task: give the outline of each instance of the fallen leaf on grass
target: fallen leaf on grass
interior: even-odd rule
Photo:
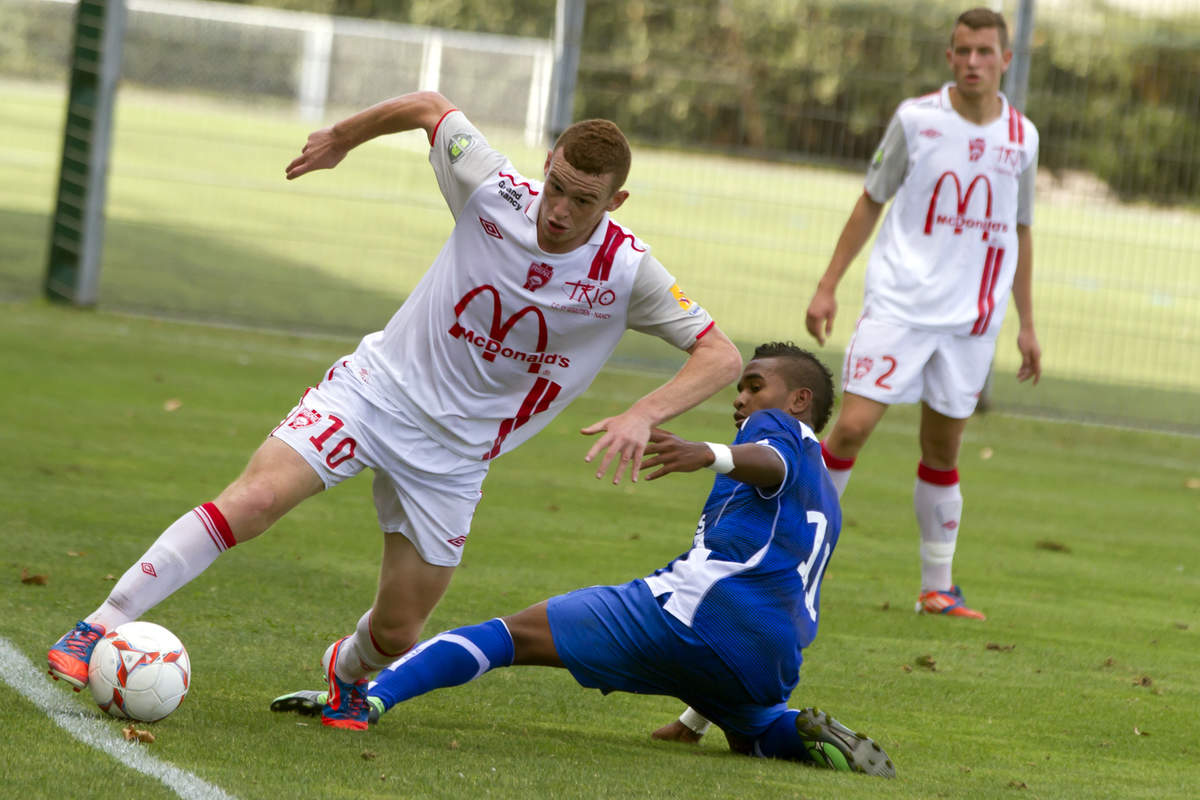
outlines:
[[[912,667],[907,664],[903,664],[905,665],[902,665],[902,670],[907,673],[911,673],[912,671]]]
[[[163,410],[167,412],[174,412],[181,408],[183,404],[182,401],[176,398],[172,398],[165,401],[163,405]]]
[[[1182,622],[1175,622],[1174,625],[1177,629],[1182,630],[1189,630],[1189,624]]]
[[[890,608],[890,602],[888,601],[884,601],[881,607],[882,612],[883,611],[888,611]]]
[[[1133,685],[1147,687],[1151,686],[1153,682],[1151,678],[1148,676],[1143,675],[1133,681]]]
[[[936,671],[936,662],[931,655],[926,654],[917,657],[915,660],[916,665],[930,670],[931,671]]]
[[[990,447],[983,447],[980,451],[980,458],[983,460],[987,460],[991,459],[994,455],[994,450]]]
[[[1149,736],[1151,733],[1141,730],[1139,727],[1135,726],[1133,730],[1135,736]]]
[[[1035,548],[1058,552],[1070,553],[1071,549],[1066,545],[1061,543],[1048,540],[1041,540],[1035,543]]]
[[[86,551],[80,551],[68,550],[66,554],[70,557],[80,557],[86,555]]]
[[[117,579],[115,575],[111,573],[107,573],[103,578],[104,581],[116,581]]]
[[[1015,649],[1015,644],[1002,645],[994,642],[989,642],[985,645],[987,650],[1002,651],[1011,651]]]
[[[448,748],[452,750],[458,750],[460,746],[458,741],[456,739],[452,739],[448,744]]]
[[[365,760],[372,760],[377,758],[377,754],[373,751],[367,750],[361,753],[361,758]]]
[[[1200,477],[1193,477],[1186,480],[1185,484],[1186,488],[1196,490],[1200,490]]]
[[[1028,789],[1026,782],[1013,780],[1008,783],[1009,788],[1024,789]]]
[[[48,582],[48,576],[44,574],[30,574],[26,568],[22,568],[21,577],[20,579],[23,584],[36,585],[46,585]]]
[[[151,732],[143,729],[137,729],[132,724],[125,727],[122,732],[126,741],[135,740],[141,743],[151,743],[155,742],[156,738]]]
[[[1101,666],[1104,667],[1111,667],[1115,664],[1114,658],[1110,657],[1105,659]]]

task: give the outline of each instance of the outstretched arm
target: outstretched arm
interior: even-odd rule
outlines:
[[[1017,374],[1018,382],[1032,378],[1034,386],[1038,383],[1041,373],[1041,352],[1035,331],[1033,317],[1032,274],[1033,250],[1031,229],[1029,225],[1017,224],[1018,246],[1018,260],[1012,290],[1014,303],[1017,309],[1019,319],[1018,348],[1022,358],[1022,362]]]
[[[737,379],[741,366],[741,357],[733,343],[714,325],[689,351],[689,357],[679,372],[663,385],[638,400],[626,411],[619,415],[603,419],[580,430],[585,435],[603,434],[588,451],[584,461],[591,462],[598,454],[603,454],[595,476],[603,478],[614,458],[619,458],[612,482],[617,485],[628,466],[633,482],[638,479],[642,458],[653,427],[697,405]]]
[[[309,135],[300,155],[285,168],[288,181],[317,169],[331,169],[338,165],[351,149],[378,136],[423,128],[431,140],[438,121],[455,106],[438,92],[420,91],[399,96],[379,103]]]
[[[841,233],[830,262],[817,287],[806,313],[806,329],[822,346],[831,332],[837,309],[836,289],[842,277],[871,236],[883,208],[883,204],[875,202],[865,190],[855,205]]]
[[[722,467],[716,463],[718,450],[728,449],[731,458],[732,469],[718,469],[738,481],[761,487],[776,487],[786,478],[786,467],[778,453],[769,447],[753,443],[734,445],[730,447],[686,440],[661,429],[654,429],[645,452],[651,456],[640,465],[644,469],[659,467],[648,479],[653,480],[674,472],[691,472],[707,467]]]

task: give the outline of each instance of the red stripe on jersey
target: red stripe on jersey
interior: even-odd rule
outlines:
[[[1005,251],[1003,248],[997,248],[995,254],[992,272],[987,298],[987,313],[979,332],[981,334],[985,333],[989,327],[993,312],[996,304],[995,291]]]
[[[1020,112],[1011,106],[1009,108],[1009,133],[1010,141],[1020,144],[1024,142],[1023,118]]]
[[[531,184],[526,181],[517,181],[513,175],[506,173],[500,172],[498,176],[507,178],[513,186],[524,186],[530,193],[532,195],[536,196],[540,192],[533,190]]]
[[[630,242],[633,249],[639,252],[645,252],[644,248],[637,247],[635,238],[630,234],[624,232],[619,225],[610,220],[606,230],[604,240],[594,258],[589,271],[589,279],[604,281],[608,280],[615,257],[620,247],[627,238]]]
[[[980,335],[983,331],[982,325],[988,314],[988,304],[989,286],[994,286],[992,279],[992,274],[994,267],[996,248],[990,246],[987,251],[986,258],[982,273],[977,302],[978,315],[971,331],[971,335]]]
[[[503,442],[512,431],[528,422],[532,415],[544,411],[558,394],[562,387],[558,384],[545,378],[539,377],[523,401],[515,417],[503,420],[499,427],[498,434],[490,451],[483,456],[483,460],[488,460],[498,455]]]
[[[429,138],[430,145],[432,148],[438,130],[443,120],[451,113],[458,110],[457,108],[452,108],[445,112],[439,119],[435,125],[430,135],[430,140]]]
[[[918,479],[931,484],[942,486],[949,486],[959,483],[959,478],[957,468],[953,468],[948,470],[939,470],[928,467],[920,461],[918,465],[917,475]]]
[[[821,443],[821,451],[823,460],[827,468],[831,470],[848,470],[852,468],[855,462],[855,458],[850,458],[846,459],[835,456],[827,449],[824,440]]]

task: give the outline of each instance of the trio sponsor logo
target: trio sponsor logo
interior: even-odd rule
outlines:
[[[551,365],[566,368],[570,366],[569,358],[561,354],[545,352],[548,341],[548,328],[541,310],[532,305],[523,307],[504,319],[498,290],[490,284],[483,284],[466,292],[454,307],[455,321],[448,332],[454,337],[463,339],[483,351],[482,356],[485,361],[494,362],[497,357],[529,363],[528,372],[537,374],[543,365]],[[485,293],[490,294],[492,301],[490,324],[486,333],[467,328],[460,322],[463,313],[477,297]],[[537,328],[536,345],[531,349],[522,349],[506,345],[504,341],[515,326],[529,315],[536,321]],[[522,325],[522,331],[528,331],[533,322],[527,321]],[[527,333],[522,339],[528,340]]]
[[[969,159],[972,163],[978,161],[983,155],[985,151],[985,140],[982,138],[973,138],[969,140]]]
[[[614,291],[597,284],[584,281],[569,281],[564,283],[563,290],[570,300],[579,303],[585,303],[590,310],[597,305],[604,306],[612,305],[616,299],[616,295]]]
[[[532,292],[545,285],[553,278],[553,267],[547,264],[534,262],[530,265],[525,283],[523,288]]]
[[[478,218],[482,228],[487,235],[497,239],[503,240],[504,238],[496,224],[489,220],[480,217]]]
[[[992,220],[993,206],[993,195],[991,183],[987,176],[981,174],[974,177],[968,185],[964,195],[961,181],[954,171],[946,171],[938,179],[931,194],[924,231],[926,235],[931,235],[934,224],[953,226],[955,235],[961,234],[964,229],[981,230],[981,240],[987,241],[990,232],[1008,232],[1007,223]],[[938,201],[943,185],[947,183],[947,178],[953,183],[955,190],[955,214],[938,213]],[[980,185],[985,193],[985,204],[983,218],[967,216],[968,207],[973,194]]]
[[[998,145],[993,147],[996,159],[996,163],[1000,165],[1019,169],[1020,165],[1020,159],[1021,149]]]

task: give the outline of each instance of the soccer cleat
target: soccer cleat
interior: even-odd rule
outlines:
[[[815,708],[801,710],[796,718],[796,730],[804,740],[809,754],[817,766],[843,771],[849,771],[889,778],[895,777],[895,769],[891,760],[878,744],[863,734],[854,732],[827,714]]]
[[[927,591],[921,593],[915,607],[916,613],[938,614],[982,620],[986,619],[984,614],[966,606],[963,593],[956,584],[947,591]]]
[[[92,653],[96,644],[106,633],[104,626],[80,621],[74,628],[58,640],[50,649],[47,655],[50,675],[56,680],[62,679],[71,685],[76,692],[81,691],[88,683],[88,668]]]
[[[281,696],[272,701],[270,710],[276,712],[295,712],[305,716],[319,716],[327,702],[328,692],[313,690],[302,690]],[[384,711],[383,701],[376,697],[368,696],[367,701],[369,705],[368,724],[376,724]]]
[[[326,726],[350,730],[366,730],[368,726],[369,706],[367,699],[367,690],[368,682],[365,678],[353,683],[343,681],[337,677],[335,669],[340,649],[350,637],[346,636],[339,640],[330,648],[327,668],[328,690],[326,701],[321,710],[322,724]]]

